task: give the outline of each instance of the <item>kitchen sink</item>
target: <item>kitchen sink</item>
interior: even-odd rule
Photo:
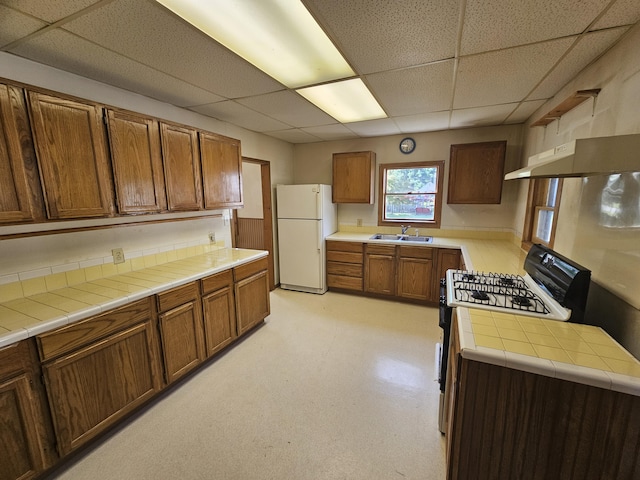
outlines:
[[[428,236],[402,235],[400,234],[386,234],[376,233],[369,238],[372,240],[379,240],[409,242],[428,243],[432,243],[434,237]]]

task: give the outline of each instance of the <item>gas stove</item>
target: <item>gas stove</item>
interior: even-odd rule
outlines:
[[[510,311],[515,314],[565,321],[569,319],[572,311],[563,307],[551,297],[539,288],[529,275],[521,276],[513,274],[489,273],[472,271],[450,270],[447,273],[447,285],[452,287],[447,289],[447,304],[451,306],[462,306],[473,308],[497,311]]]
[[[524,265],[526,274],[522,275],[499,273],[489,273],[473,271],[448,270],[446,278],[447,305],[508,312],[516,314],[562,321],[580,322],[583,318],[590,280],[590,271],[548,248],[541,245],[533,245],[527,256]]]

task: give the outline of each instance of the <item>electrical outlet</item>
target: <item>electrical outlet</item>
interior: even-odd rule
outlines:
[[[362,227],[362,219],[358,218],[356,222],[357,227]]]
[[[124,252],[122,248],[114,248],[116,249],[112,249],[113,263],[116,264],[120,264],[125,262],[125,257]]]
[[[214,232],[210,232],[208,235],[210,243],[215,243],[216,241],[215,233]]]

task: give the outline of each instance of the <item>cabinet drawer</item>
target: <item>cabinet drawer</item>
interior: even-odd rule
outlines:
[[[254,274],[263,270],[267,270],[268,266],[267,256],[260,259],[234,268],[233,271],[234,279],[236,282],[245,278],[249,277]]]
[[[392,245],[366,244],[366,254],[375,254],[388,255],[395,256],[396,246]]]
[[[330,261],[346,263],[361,264],[363,263],[363,253],[356,253],[337,251],[327,251],[327,260]]]
[[[399,251],[400,257],[418,258],[425,259],[433,259],[433,249],[429,247],[411,246],[400,246]]]
[[[327,274],[327,284],[329,288],[335,288],[358,291],[363,291],[363,281],[362,277],[355,277],[339,275],[331,274]]]
[[[151,314],[151,296],[132,304],[116,309],[101,315],[84,320],[38,336],[36,338],[41,361],[47,361],[74,350],[131,325],[149,318]]]
[[[327,274],[341,275],[353,277],[357,277],[362,278],[363,274],[363,268],[362,264],[359,265],[346,263],[334,262],[327,262]]]
[[[363,244],[361,243],[348,242],[334,241],[327,240],[326,247],[327,251],[336,251],[349,252],[362,253],[363,249]]]
[[[198,294],[197,291],[197,285],[195,281],[186,285],[172,289],[157,295],[158,309],[159,312],[163,312],[197,299]]]
[[[203,295],[220,289],[228,286],[233,283],[233,275],[231,269],[202,279],[201,281],[202,293]]]

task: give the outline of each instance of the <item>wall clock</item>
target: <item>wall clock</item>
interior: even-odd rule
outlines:
[[[416,143],[414,139],[409,137],[405,137],[407,138],[402,139],[399,145],[399,147],[400,151],[404,154],[409,154],[413,152],[416,146]]]

